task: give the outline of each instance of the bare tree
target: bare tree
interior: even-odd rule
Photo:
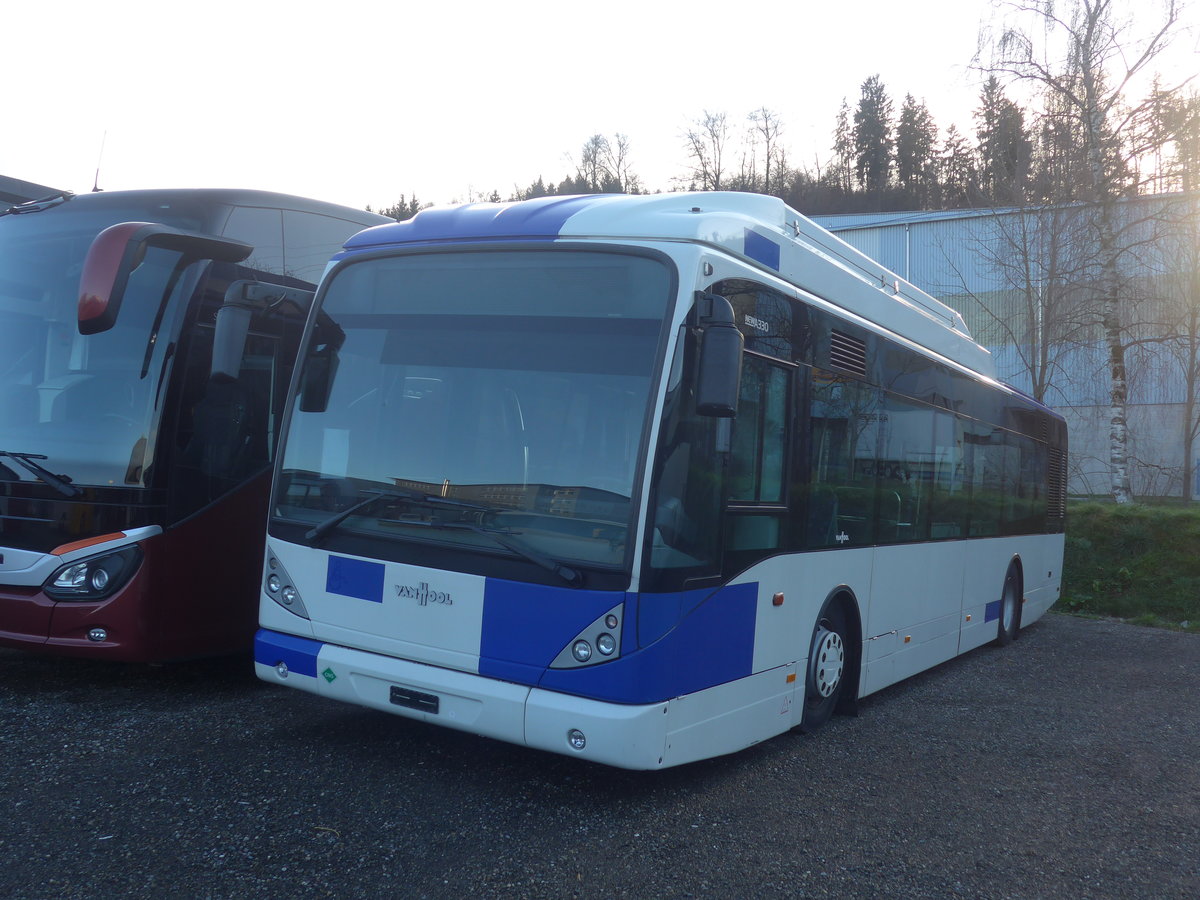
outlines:
[[[608,142],[607,152],[604,157],[604,163],[610,177],[611,181],[619,192],[629,194],[642,193],[641,179],[632,171],[630,160],[630,144],[628,136],[621,133],[616,133],[612,140]]]
[[[706,110],[701,119],[695,121],[685,134],[685,143],[691,162],[690,176],[698,189],[718,191],[724,188],[725,168],[724,158],[729,137],[729,129],[726,113],[712,113]]]
[[[1095,212],[1093,228],[1100,266],[1098,277],[1099,313],[1106,342],[1111,379],[1109,429],[1111,494],[1118,503],[1130,502],[1127,414],[1128,396],[1121,269],[1123,253],[1117,219],[1117,202],[1130,191],[1128,161],[1146,151],[1139,141],[1139,124],[1148,112],[1147,105],[1129,105],[1125,93],[1139,75],[1146,73],[1170,41],[1179,20],[1179,0],[1163,0],[1151,26],[1135,33],[1133,20],[1117,18],[1114,0],[1012,0],[1008,5],[1022,21],[1001,31],[987,69],[993,73],[1030,82],[1055,101],[1081,141],[1084,182],[1079,198],[1093,205]],[[1138,22],[1152,20],[1148,12]]]
[[[781,179],[783,172],[778,164],[780,155],[779,139],[782,132],[782,123],[777,113],[763,106],[749,113],[748,119],[751,125],[751,136],[755,144],[761,144],[763,149],[764,175],[761,186],[761,191],[766,194],[779,193],[780,186],[772,179],[772,168],[775,164],[776,178]]]
[[[1086,342],[1091,323],[1089,297],[1086,289],[1096,262],[1085,239],[1086,221],[1077,205],[1014,208],[995,213],[970,248],[981,270],[989,272],[998,291],[987,298],[973,297],[986,324],[985,333],[977,336],[984,344],[1009,346],[1033,397],[1044,403],[1061,402],[1070,395],[1077,366],[1070,362]],[[1056,385],[1061,390],[1057,397],[1049,396]]]
[[[607,161],[611,153],[611,148],[608,139],[599,133],[588,138],[581,150],[580,162],[577,168],[577,174],[589,193],[601,193],[610,179]]]

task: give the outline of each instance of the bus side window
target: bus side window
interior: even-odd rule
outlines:
[[[968,527],[969,497],[963,450],[964,420],[947,411],[937,411],[935,422],[935,472],[932,486],[931,535],[932,539],[945,538],[959,538],[966,535]]]
[[[969,532],[972,537],[997,535],[1000,531],[1001,514],[1004,506],[1003,488],[1006,452],[1004,434],[1001,430],[984,423],[972,421],[967,426],[964,432],[965,475],[970,486]]]
[[[879,441],[880,401],[879,392],[870,386],[831,372],[814,368],[809,423],[810,472],[807,505],[807,533],[809,547],[865,546],[874,542]]]
[[[878,483],[878,539],[882,544],[929,539],[929,509],[935,476],[936,454],[934,444],[935,410],[930,406],[885,394],[877,471]]]

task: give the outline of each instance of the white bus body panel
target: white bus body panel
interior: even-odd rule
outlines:
[[[317,656],[315,677],[256,662],[258,678],[325,697],[513,743],[628,769],[656,769],[730,753],[789,730],[795,723],[795,667],[773,670],[665,702],[637,705],[608,703],[544,690],[325,643]],[[394,687],[437,695],[440,712],[433,714],[395,705],[390,699]],[[573,747],[568,736],[575,729],[587,738],[583,749]]]

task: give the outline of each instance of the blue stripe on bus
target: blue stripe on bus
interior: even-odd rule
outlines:
[[[759,234],[751,229],[746,228],[744,239],[744,255],[778,272],[780,266],[781,248],[779,244],[771,239]]]
[[[296,636],[261,629],[256,633],[254,645],[254,658],[256,663],[274,667],[282,661],[286,664],[290,673],[303,675],[315,678],[317,674],[317,659],[323,643]]]
[[[987,603],[985,611],[985,623],[994,621],[999,619],[1001,608],[1001,601],[997,600]]]
[[[726,587],[709,594],[657,640],[629,653],[623,646],[621,658],[609,663],[573,669],[547,669],[540,682],[540,687],[621,703],[653,703],[701,690],[752,675],[758,584],[750,583]],[[638,602],[642,608],[657,603],[683,610],[696,592],[680,595],[639,595]]]
[[[327,570],[326,589],[328,593],[379,603],[383,602],[385,566],[379,563],[331,555],[328,560]]]
[[[489,578],[485,585],[484,603],[479,668],[480,674],[533,686],[564,647],[593,622],[626,599],[624,592],[585,591],[567,587],[527,584]]]
[[[459,207],[433,208],[421,211],[413,218],[399,223],[377,226],[358,233],[345,243],[346,251],[362,250],[373,247],[456,240],[515,238],[520,239],[557,237],[567,219],[583,209],[604,200],[594,196],[570,196],[566,197],[543,197],[517,204],[471,204]]]

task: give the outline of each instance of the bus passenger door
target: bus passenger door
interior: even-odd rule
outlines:
[[[726,500],[723,520],[722,569],[725,580],[759,582],[753,670],[758,671],[792,662],[797,658],[796,623],[783,619],[799,611],[798,594],[790,608],[773,607],[772,598],[789,587],[798,587],[793,558],[779,556],[794,546],[791,509],[791,444],[799,367],[746,351],[744,358],[737,418],[727,421],[718,440],[727,441]]]

